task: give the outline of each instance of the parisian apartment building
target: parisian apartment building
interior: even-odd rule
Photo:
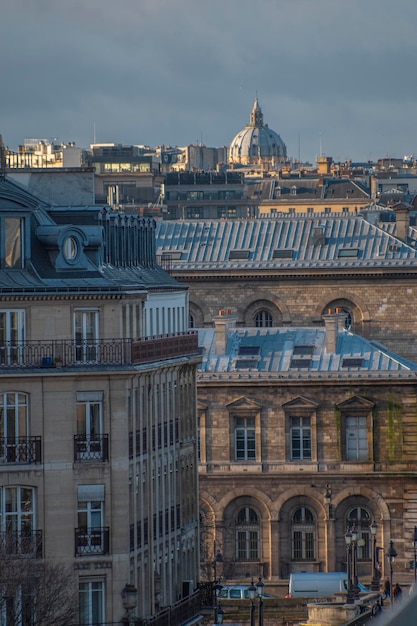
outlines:
[[[198,483],[196,441],[196,370],[199,362],[197,336],[188,330],[188,289],[162,270],[155,260],[155,221],[118,214],[103,206],[52,207],[3,176],[0,181],[0,548],[3,564],[30,563],[33,569],[63,567],[69,576],[67,589],[75,589],[70,603],[77,608],[72,623],[83,625],[117,623],[129,616],[156,620],[164,607],[180,608],[184,616],[194,617],[198,611],[193,594],[199,575]],[[29,623],[40,590],[24,575],[0,597],[0,621],[4,626]]]

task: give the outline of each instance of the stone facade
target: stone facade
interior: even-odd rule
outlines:
[[[368,372],[358,369],[330,371],[262,369],[264,347],[252,368],[238,370],[226,356],[237,347],[245,329],[230,330],[226,353],[216,344],[217,358],[208,355],[198,378],[200,441],[200,501],[202,524],[202,565],[206,575],[210,575],[214,549],[221,552],[224,561],[216,567],[226,579],[246,579],[259,576],[271,581],[287,578],[292,571],[346,571],[346,531],[354,525],[358,533],[358,576],[369,583],[377,570],[382,577],[390,574],[386,554],[391,538],[398,553],[394,566],[396,580],[411,581],[413,574],[409,564],[413,557],[413,534],[417,519],[417,485],[416,481],[417,417],[416,372],[395,373],[375,358]],[[323,355],[330,362],[335,359],[329,342]],[[245,345],[255,345],[257,336],[253,328]],[[374,520],[378,526],[374,544],[370,527]],[[303,442],[304,450],[297,449],[299,436]]]

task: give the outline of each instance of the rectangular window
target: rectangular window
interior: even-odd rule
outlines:
[[[22,310],[0,310],[0,364],[15,364],[23,362],[24,356],[23,343],[25,339],[25,312]]]
[[[86,398],[82,401],[77,402],[77,460],[87,459],[92,460],[96,459],[99,460],[103,459],[104,450],[103,427],[103,412],[102,401],[96,397],[93,392],[90,399]],[[98,391],[98,396],[101,397],[102,393]]]
[[[74,331],[76,362],[97,362],[99,355],[99,346],[98,342],[99,332],[99,312],[96,310],[84,310],[80,309],[75,311],[74,316]]]
[[[256,460],[256,443],[255,420],[254,418],[236,418],[235,425],[235,460],[237,461]]]
[[[107,554],[108,532],[103,526],[104,516],[104,485],[80,485],[78,488],[78,526],[76,534],[76,555]]]
[[[310,418],[300,417],[292,417],[290,420],[291,455],[291,460],[296,461],[311,460],[312,456],[312,446],[311,425]]]
[[[6,217],[5,220],[5,267],[9,269],[18,268],[22,268],[23,252],[23,237],[22,218]]]
[[[358,417],[350,416],[346,418],[346,460],[351,461],[368,461],[368,441],[367,418],[366,416]]]
[[[241,530],[237,532],[237,559],[241,561],[258,560],[258,531]]]
[[[80,626],[93,626],[105,623],[105,584],[104,580],[94,580],[86,581],[80,580],[79,587]]]

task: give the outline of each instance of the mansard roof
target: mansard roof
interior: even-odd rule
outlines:
[[[341,379],[362,379],[417,378],[417,364],[395,354],[380,344],[368,340],[345,329],[339,330],[335,351],[328,351],[326,344],[326,327],[276,327],[274,328],[232,328],[227,331],[227,341],[224,353],[216,352],[215,328],[198,329],[199,345],[202,350],[203,359],[199,369],[200,378],[226,380],[230,378],[249,379],[260,379],[279,378],[321,381],[328,378]]]
[[[171,257],[174,273],[209,273],[227,271],[274,271],[286,272],[312,269],[329,271],[336,270],[364,270],[368,268],[397,269],[416,267],[417,250],[378,225],[370,222],[360,215],[340,215],[312,216],[283,215],[276,218],[239,220],[173,221],[158,222],[156,238],[157,253]]]
[[[7,179],[0,181],[0,220],[19,217],[23,225],[17,240],[17,245],[23,244],[22,256],[23,260],[18,267],[6,268],[3,259],[0,271],[0,289],[3,294],[11,292],[16,295],[20,293],[77,292],[93,291],[122,293],[122,291],[160,289],[186,289],[158,265],[155,253],[155,220],[116,214],[107,207],[96,206],[80,207],[50,207],[19,186]],[[4,252],[5,240],[0,244],[0,251]],[[72,246],[71,256],[67,254],[67,246]]]

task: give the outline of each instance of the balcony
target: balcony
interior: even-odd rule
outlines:
[[[88,437],[85,435],[74,435],[74,462],[95,461],[105,462],[109,460],[109,453],[108,434],[104,434],[102,435],[95,435],[92,437]]]
[[[26,529],[19,531],[8,531],[0,532],[0,553],[5,555],[25,558],[29,557],[41,559],[42,557],[42,531],[38,530],[37,531]]]
[[[95,369],[104,366],[128,366],[191,355],[198,354],[198,336],[196,331],[185,332],[147,337],[138,340],[124,339],[105,339],[94,341],[59,340],[49,341],[4,342],[0,347],[0,370],[41,368],[45,369],[67,367],[81,368],[90,367]]]
[[[6,437],[8,438],[0,437],[0,464],[12,463],[15,464],[32,464],[41,463],[41,437],[36,436],[34,437],[15,437],[17,438]]]
[[[109,527],[104,527],[102,528],[93,528],[89,529],[83,528],[75,528],[75,556],[86,556],[105,555],[109,554]]]

